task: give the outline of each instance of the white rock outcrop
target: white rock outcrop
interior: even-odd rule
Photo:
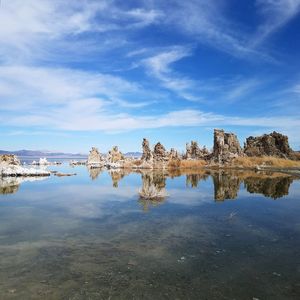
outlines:
[[[16,177],[21,176],[50,176],[50,172],[46,170],[33,168],[28,168],[20,166],[12,165],[1,164],[0,167],[0,175],[1,177],[14,176]]]
[[[90,151],[87,162],[88,167],[92,168],[103,167],[104,165],[104,161],[102,156],[97,148],[93,147],[92,148]]]
[[[50,176],[50,172],[46,170],[34,168],[29,168],[21,166],[21,164],[17,157],[13,155],[0,155],[0,177],[6,177],[33,176]]]

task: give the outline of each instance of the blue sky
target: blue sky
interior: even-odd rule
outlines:
[[[1,149],[11,150],[22,149],[33,149],[76,152],[87,152],[94,145],[104,152],[117,143],[123,152],[140,150],[142,137],[148,137],[152,145],[160,140],[167,148],[173,147],[183,150],[187,141],[196,140],[202,145],[212,147],[214,127],[237,133],[241,143],[250,135],[258,135],[276,130],[288,135],[292,146],[296,149],[300,149],[300,0],[210,0],[169,1],[159,0],[136,1],[98,0],[75,1],[51,0],[2,0],[0,11],[0,126]]]

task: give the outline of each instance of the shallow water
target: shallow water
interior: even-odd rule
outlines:
[[[96,170],[89,172],[85,166],[71,167],[64,165],[48,169],[78,174],[71,177],[52,177],[32,182],[12,179],[0,182],[0,273],[0,299],[251,299],[300,299],[300,178],[278,173],[236,172],[219,172],[215,171],[162,173],[146,171],[136,173]]]

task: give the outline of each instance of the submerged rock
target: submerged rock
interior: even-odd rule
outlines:
[[[57,161],[51,162],[50,162],[46,159],[48,158],[40,158],[39,161],[33,161],[31,164],[31,165],[40,166],[58,165],[63,164],[60,162],[55,162]]]
[[[70,161],[69,162],[70,167],[71,166],[75,166],[86,165],[87,162],[85,161],[80,161],[72,160]]]
[[[54,175],[59,177],[74,176],[78,174],[76,173],[67,173],[55,172]]]

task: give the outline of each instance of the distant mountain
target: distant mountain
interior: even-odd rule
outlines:
[[[124,154],[126,157],[141,157],[142,155],[142,153],[140,152],[128,152]]]
[[[83,154],[79,153],[75,154],[73,153],[53,152],[34,150],[22,150],[12,151],[0,150],[0,154],[13,154],[19,157],[33,157],[38,158],[36,157],[56,158],[85,158],[89,155],[87,154]],[[127,157],[141,157],[143,153],[139,152],[128,152],[124,154]]]
[[[12,154],[16,155],[20,157],[38,157],[57,158],[61,158],[66,157],[70,158],[74,157],[79,158],[86,158],[87,156],[87,154],[78,154],[80,153],[75,154],[71,153],[55,152],[38,151],[32,150],[22,150],[12,151],[0,150],[0,154]]]

